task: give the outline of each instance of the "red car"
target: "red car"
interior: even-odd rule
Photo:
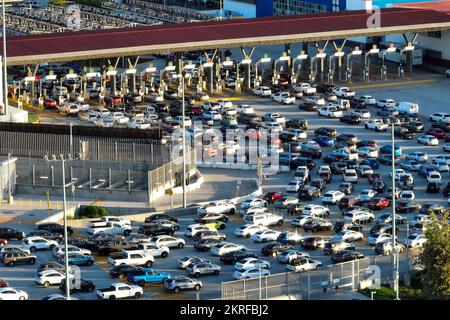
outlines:
[[[372,210],[380,210],[382,209],[390,206],[390,200],[382,197],[376,197],[369,201],[368,204],[368,208]]]
[[[46,98],[43,103],[44,108],[57,108],[57,101],[53,99],[50,98]]]
[[[446,136],[447,135],[445,131],[441,129],[438,128],[434,128],[426,132],[426,134],[431,135],[437,138],[438,139],[444,139]]]
[[[369,174],[368,177],[369,183],[371,184],[376,181],[382,181],[381,175],[377,173],[373,173],[375,174]]]
[[[269,192],[265,194],[263,198],[265,200],[269,203],[273,203],[277,200],[281,198],[283,195],[282,193],[276,192]]]
[[[107,105],[113,105],[120,104],[122,101],[121,97],[117,95],[115,96],[106,96],[104,99],[104,103]]]
[[[9,287],[9,284],[5,281],[1,279],[0,280],[0,288],[5,287]]]
[[[8,241],[5,239],[0,238],[0,246],[3,246],[8,244]]]
[[[192,106],[191,107],[191,111],[192,115],[198,116],[203,114],[203,110],[201,106],[199,105],[194,105]]]

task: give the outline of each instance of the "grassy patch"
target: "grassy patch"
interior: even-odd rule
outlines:
[[[39,121],[39,115],[37,113],[29,111],[28,114],[28,122],[31,123],[35,123]]]
[[[399,286],[399,296],[401,300],[415,300],[424,299],[424,298],[420,289],[411,288],[401,284]],[[395,290],[391,289],[389,285],[383,285],[378,289],[374,290],[374,297],[373,295],[374,300],[393,300],[396,296]],[[365,288],[367,289],[359,290],[359,292],[365,295],[370,298],[372,289]]]

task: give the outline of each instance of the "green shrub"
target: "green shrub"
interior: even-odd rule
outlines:
[[[81,207],[80,210],[79,218],[101,218],[101,217],[109,215],[109,211],[106,209],[102,207],[96,206],[87,206],[85,207]]]

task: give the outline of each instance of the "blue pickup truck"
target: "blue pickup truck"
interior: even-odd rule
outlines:
[[[132,284],[137,284],[142,287],[146,284],[149,283],[164,283],[165,280],[171,278],[171,275],[165,272],[158,271],[153,269],[145,268],[141,271],[139,271],[135,273],[130,274],[129,273],[127,278],[129,282],[134,283]]]

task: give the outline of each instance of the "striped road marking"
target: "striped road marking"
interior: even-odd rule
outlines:
[[[383,83],[373,84],[362,85],[348,86],[352,89],[361,89],[378,88],[396,86],[408,85],[424,83],[429,83],[437,81],[433,79],[423,79],[421,80],[402,81],[394,82]]]

